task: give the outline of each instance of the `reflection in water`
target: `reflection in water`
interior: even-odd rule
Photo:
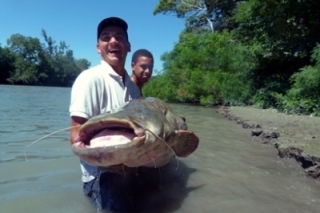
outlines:
[[[200,139],[199,147],[191,156],[177,160],[173,159],[171,163],[160,169],[141,169],[137,172],[126,176],[135,175],[136,185],[132,188],[134,196],[130,196],[138,212],[153,212],[158,213],[173,212],[194,213],[192,212],[243,213],[296,212],[313,213],[317,212],[320,204],[320,192],[313,180],[305,177],[297,164],[293,160],[278,159],[276,151],[273,147],[252,142],[249,134],[238,125],[215,113],[215,109],[209,108],[171,104],[173,111],[178,115],[183,115],[186,119],[190,130],[196,132]],[[0,86],[0,199],[0,212],[9,213],[21,212],[28,213],[40,212],[53,213],[57,212],[88,213],[96,212],[91,203],[82,193],[82,186],[79,159],[72,153],[68,139],[69,131],[61,132],[42,140],[28,148],[26,154],[28,161],[25,160],[24,151],[30,143],[47,134],[69,126],[70,122],[68,111],[70,88]]]
[[[123,175],[119,175],[118,178],[122,179],[119,185],[125,185],[126,197],[121,199],[128,199],[131,205],[135,210],[135,212],[156,212],[160,213],[169,212],[174,212],[178,210],[182,204],[188,193],[201,187],[201,185],[195,186],[189,186],[187,185],[190,174],[196,171],[196,169],[190,168],[184,163],[177,159],[173,159],[170,163],[163,167],[155,169],[151,168],[140,168],[129,174]],[[121,191],[123,186],[116,187]],[[115,203],[117,202],[117,198],[113,197]]]

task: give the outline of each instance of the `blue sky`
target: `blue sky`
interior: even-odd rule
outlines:
[[[155,69],[162,70],[162,64],[160,57],[164,52],[172,50],[175,43],[178,42],[179,35],[184,28],[184,20],[178,18],[173,15],[152,15],[155,8],[159,0],[55,0],[32,0],[28,1],[22,0],[0,0],[0,40],[1,46],[7,46],[7,39],[13,34],[18,33],[27,36],[36,37],[43,41],[41,34],[41,29],[46,30],[47,34],[53,38],[57,42],[64,41],[69,45],[71,50],[73,50],[75,58],[85,58],[93,65],[100,63],[100,56],[96,51],[96,29],[99,22],[103,19],[110,16],[117,16],[126,20],[129,26],[128,32],[132,50],[127,56],[126,67],[129,74],[131,74],[130,63],[133,52],[138,49],[145,48],[149,50],[153,53],[155,61]]]

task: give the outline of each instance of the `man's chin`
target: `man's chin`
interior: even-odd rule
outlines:
[[[141,80],[146,81],[147,81],[151,78],[148,76],[143,76],[142,75]]]
[[[111,65],[118,65],[123,64],[121,63],[125,60],[124,59],[123,57],[109,56],[106,58],[106,62]]]
[[[143,84],[148,82],[149,78],[142,78],[138,80],[142,83],[143,83]]]

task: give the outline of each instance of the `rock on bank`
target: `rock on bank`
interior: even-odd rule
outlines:
[[[313,117],[302,115],[289,115],[284,113],[280,113],[273,109],[259,109],[252,107],[225,107],[223,106],[217,109],[217,113],[223,114],[228,119],[236,122],[246,129],[250,129],[253,142],[254,141],[269,144],[277,148],[279,157],[286,158],[294,158],[303,168],[306,175],[315,178],[320,178],[320,117]]]

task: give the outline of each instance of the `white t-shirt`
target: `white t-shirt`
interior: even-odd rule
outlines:
[[[71,92],[71,101],[69,109],[70,116],[76,116],[88,119],[107,111],[115,110],[132,99],[141,97],[140,91],[134,82],[131,81],[129,75],[125,72],[125,82],[123,85],[123,78],[117,74],[109,64],[101,60],[101,64],[81,72],[73,84]],[[98,173],[98,168],[90,165],[80,160],[80,165],[82,173],[82,182],[88,182],[94,179]]]

